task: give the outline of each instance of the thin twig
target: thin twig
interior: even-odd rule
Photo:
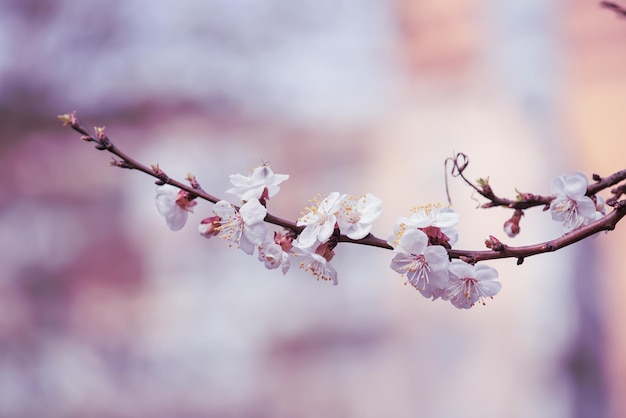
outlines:
[[[607,1],[601,1],[599,6],[609,9],[613,11],[618,15],[622,17],[626,17],[626,9],[623,7],[615,3]]]

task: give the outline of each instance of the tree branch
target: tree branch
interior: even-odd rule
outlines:
[[[622,184],[611,190],[613,197],[606,202],[614,209],[605,216],[587,225],[580,227],[553,240],[533,245],[515,247],[504,244],[492,235],[485,242],[489,250],[477,251],[471,250],[447,249],[450,258],[460,259],[471,264],[486,260],[506,258],[516,258],[519,265],[527,257],[560,249],[600,232],[613,230],[617,224],[626,214],[626,200],[618,200],[626,191],[626,185]],[[70,127],[81,134],[84,141],[96,143],[96,149],[110,152],[120,160],[114,159],[111,165],[122,168],[138,170],[157,179],[156,185],[169,184],[187,192],[190,199],[199,198],[216,204],[220,199],[203,191],[193,175],[187,178],[191,186],[169,177],[156,165],[149,167],[135,160],[113,144],[105,133],[105,129],[96,127],[93,134],[76,118],[75,112],[59,116],[64,125]],[[519,192],[516,200],[497,197],[486,180],[480,178],[477,185],[469,181],[464,174],[469,162],[467,155],[458,152],[455,156],[446,160],[446,171],[449,163],[452,163],[451,173],[452,177],[461,177],[471,188],[490,201],[482,205],[483,208],[502,206],[517,210],[521,210],[536,206],[548,207],[555,196],[543,196]],[[588,186],[587,195],[593,196],[597,193],[621,182],[626,179],[626,169],[603,178],[594,173],[593,178],[595,183]],[[343,235],[338,235],[337,242],[343,242],[376,247],[388,250],[394,249],[387,241],[370,234],[363,238],[355,240]],[[304,229],[293,222],[268,213],[265,218],[265,222],[288,229],[297,235]]]

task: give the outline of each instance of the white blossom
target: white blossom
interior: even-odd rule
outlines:
[[[267,269],[274,269],[281,267],[283,275],[286,274],[290,267],[290,261],[288,253],[284,251],[280,245],[274,242],[274,240],[267,240],[258,247],[258,257],[259,261],[262,261]]]
[[[193,211],[190,209],[198,203],[187,198],[187,192],[181,190],[171,185],[168,184],[157,187],[155,200],[158,212],[165,217],[167,226],[173,231],[177,231],[183,228],[188,218],[188,213]]]
[[[254,198],[246,202],[237,212],[234,206],[223,200],[216,203],[213,209],[214,213],[220,218],[219,222],[219,237],[231,241],[247,254],[251,255],[256,247],[262,244],[265,240],[268,230],[267,226],[263,221],[267,213],[266,208],[260,203],[258,199]]]
[[[444,290],[448,284],[448,266],[450,262],[446,249],[439,245],[428,246],[428,238],[425,233],[419,230],[410,230],[402,235],[399,245],[393,251],[397,253],[391,262],[390,267],[397,272],[406,276],[408,283],[419,291],[423,296],[436,298],[440,296],[444,296]]]
[[[337,214],[337,223],[341,233],[352,239],[361,239],[368,235],[372,227],[372,223],[379,217],[382,212],[382,201],[372,194],[369,193],[357,199],[352,196],[346,196],[341,200]]]
[[[297,239],[299,247],[310,248],[316,246],[316,244],[326,242],[333,233],[337,219],[336,213],[339,209],[339,205],[344,196],[337,192],[332,192],[320,201],[314,199],[314,203],[318,205],[307,208],[307,213],[297,220],[297,226],[305,226]]]
[[[288,179],[290,175],[282,174],[275,174],[268,165],[263,165],[254,169],[252,175],[246,176],[239,174],[230,175],[230,180],[234,187],[227,190],[226,192],[237,196],[244,202],[254,198],[261,199],[266,188],[267,190],[267,199],[276,195],[280,189],[279,184]]]
[[[587,177],[582,172],[576,172],[570,176],[564,174],[553,179],[551,191],[556,196],[550,204],[550,208],[552,219],[561,222],[565,231],[571,231],[583,225],[585,225],[597,219],[602,215],[596,212],[596,206],[591,198],[586,195],[588,183]]]
[[[294,246],[294,256],[300,258],[299,267],[313,274],[317,279],[317,280],[332,281],[334,286],[338,284],[337,273],[335,269],[325,257],[316,252],[306,248]]]
[[[485,304],[485,299],[494,297],[501,290],[501,284],[496,281],[498,274],[496,270],[491,267],[484,265],[473,266],[463,261],[457,260],[453,260],[448,267],[450,283],[446,290],[446,296],[454,306],[460,309],[468,309],[478,302]]]

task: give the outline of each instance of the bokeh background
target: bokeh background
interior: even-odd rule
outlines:
[[[291,176],[268,207],[276,215],[295,220],[314,195],[337,191],[358,195],[370,192],[384,200],[384,213],[372,232],[387,238],[397,217],[408,215],[412,206],[446,201],[443,160],[459,150],[470,155],[469,178],[489,177],[496,193],[512,197],[517,189],[547,195],[552,177],[577,170],[605,175],[625,168],[623,122],[626,105],[626,20],[592,1],[496,0],[338,0],[184,0],[155,2],[144,0],[0,0],[0,367],[0,417],[626,417],[626,331],[623,302],[626,295],[625,232],[622,227],[553,254],[533,256],[517,267],[512,259],[489,263],[499,271],[503,289],[495,299],[467,311],[424,299],[388,267],[392,254],[385,250],[342,244],[333,262],[339,273],[340,286],[331,286],[294,267],[285,277],[218,240],[200,238],[195,225],[212,211],[210,203],[200,203],[185,230],[173,234],[155,209],[153,180],[142,174],[108,167],[110,159],[57,122],[56,115],[75,110],[87,125],[105,125],[112,141],[144,163],[158,163],[170,175],[181,179],[191,171],[213,195],[225,197],[229,174],[244,173],[263,162]],[[449,182],[454,209],[461,214],[459,248],[481,249],[486,235],[503,236],[502,225],[511,214],[503,209],[479,210],[473,193],[457,180]],[[519,246],[559,237],[562,229],[538,209],[527,211],[520,236],[506,242]]]

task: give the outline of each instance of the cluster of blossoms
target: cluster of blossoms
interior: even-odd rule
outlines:
[[[436,205],[415,208],[410,218],[400,217],[394,227],[394,233],[388,241],[396,254],[391,263],[391,268],[407,278],[406,283],[411,285],[427,298],[438,299],[449,301],[458,308],[470,308],[477,302],[485,303],[485,298],[491,298],[499,292],[501,285],[497,280],[498,274],[496,270],[484,265],[474,266],[460,260],[450,261],[447,250],[458,240],[458,233],[455,227],[459,219],[459,215],[449,208]]]
[[[284,275],[296,259],[300,268],[310,272],[319,280],[331,281],[337,285],[337,273],[330,263],[341,234],[352,240],[360,240],[369,235],[373,223],[382,213],[382,201],[370,193],[360,197],[333,192],[323,197],[315,198],[296,223],[297,228],[286,232],[272,231],[265,221],[267,214],[267,202],[279,192],[281,183],[288,179],[288,175],[274,173],[268,165],[257,166],[249,177],[239,174],[229,176],[233,187],[226,191],[242,201],[240,208],[224,200],[218,201],[213,208],[214,215],[203,219],[199,226],[200,234],[208,238],[215,236],[228,240],[230,244],[250,255],[256,253],[259,260],[269,269],[281,269]],[[496,295],[501,289],[496,269],[483,265],[474,265],[462,260],[451,260],[448,252],[458,240],[457,224],[460,216],[451,209],[437,204],[414,208],[410,217],[399,217],[394,226],[393,234],[387,241],[395,254],[389,267],[406,278],[406,284],[410,284],[425,297],[448,301],[458,308],[467,309]],[[552,181],[553,199],[550,204],[552,218],[561,222],[568,232],[601,218],[604,214],[602,198],[586,196],[588,181],[584,174],[577,172],[571,176],[561,175]],[[167,225],[173,230],[181,230],[196,203],[188,192],[169,185],[157,187],[156,203],[158,210],[166,219]],[[503,225],[508,236],[517,236],[523,211],[515,209],[514,216]]]
[[[225,192],[236,196],[243,202],[239,208],[224,200],[218,201],[213,208],[214,216],[203,219],[199,227],[200,234],[208,238],[215,236],[225,239],[249,255],[257,253],[258,258],[269,269],[281,268],[283,274],[287,273],[291,265],[292,256],[299,261],[299,267],[310,272],[319,280],[327,280],[337,284],[337,274],[330,262],[334,255],[333,249],[336,245],[339,234],[358,240],[368,235],[374,222],[382,212],[382,202],[372,194],[356,197],[336,192],[331,193],[322,199],[313,199],[314,206],[306,208],[306,213],[297,221],[297,226],[302,228],[298,235],[293,231],[284,232],[272,231],[264,220],[267,215],[266,203],[279,192],[281,183],[290,177],[287,175],[274,173],[268,165],[256,167],[250,177],[239,174],[229,176],[233,187]],[[167,225],[173,230],[179,230],[184,226],[188,215],[195,203],[190,197],[188,192],[180,191],[172,186],[164,185],[157,188],[156,202],[158,210],[166,219]]]

